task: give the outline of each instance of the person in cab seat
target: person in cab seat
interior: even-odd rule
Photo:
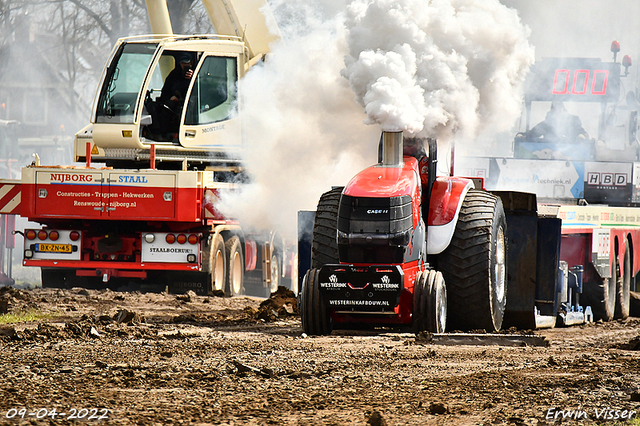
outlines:
[[[418,137],[405,137],[403,140],[403,156],[412,156],[418,160],[421,180],[423,185],[427,184],[428,180],[428,157],[424,145],[425,139]]]
[[[165,80],[159,99],[160,108],[158,112],[160,120],[160,130],[167,140],[172,140],[179,129],[179,122],[186,95],[193,73],[193,58],[191,53],[183,53],[178,56],[175,67],[169,74]]]
[[[418,166],[423,192],[422,207],[424,220],[426,222],[428,215],[428,208],[429,202],[425,195],[429,193],[429,191],[427,187],[429,183],[429,158],[425,148],[425,143],[426,139],[421,137],[403,137],[403,156],[410,156],[416,158],[418,161]],[[382,137],[381,135],[378,148],[378,161],[382,163]]]
[[[575,142],[581,140],[588,139],[589,136],[582,126],[580,118],[568,112],[561,101],[553,101],[550,110],[546,115],[545,119],[526,133],[526,138],[542,142]]]

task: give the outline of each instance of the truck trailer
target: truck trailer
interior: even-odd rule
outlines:
[[[220,199],[239,188],[247,180],[241,154],[245,147],[238,94],[243,76],[249,68],[264,59],[270,42],[277,36],[268,30],[261,2],[204,2],[220,35],[172,35],[165,1],[149,1],[147,5],[154,34],[123,38],[116,43],[105,66],[94,102],[90,124],[75,135],[75,161],[86,165],[44,165],[38,156],[32,164],[23,168],[20,181],[0,181],[0,213],[19,215],[42,226],[16,231],[24,237],[23,266],[41,267],[42,286],[73,287],[121,286],[128,283],[149,284],[177,292],[193,290],[200,294],[225,293],[229,295],[253,294],[267,296],[281,285],[290,286],[296,273],[295,252],[276,231],[251,231],[234,219],[224,216],[217,208]]]

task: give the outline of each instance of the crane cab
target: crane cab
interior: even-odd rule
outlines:
[[[153,144],[161,161],[179,161],[209,158],[234,160],[242,148],[241,124],[238,112],[238,81],[245,72],[246,45],[236,37],[208,35],[204,36],[148,36],[125,38],[118,41],[105,68],[93,106],[91,124],[76,135],[76,161],[83,161],[87,142],[92,142],[92,158],[113,164],[147,157]],[[191,70],[192,76],[186,77],[186,70]]]

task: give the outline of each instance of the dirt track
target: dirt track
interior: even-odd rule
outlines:
[[[168,424],[381,425],[554,424],[550,417],[578,409],[564,424],[591,424],[600,416],[598,423],[615,424],[608,414],[637,418],[640,410],[640,319],[535,332],[547,338],[549,347],[478,346],[449,346],[422,342],[409,332],[334,332],[333,336],[316,338],[303,336],[291,299],[280,299],[268,308],[260,308],[261,299],[184,296],[73,289],[0,290],[0,300],[8,300],[10,312],[30,307],[57,314],[51,319],[0,327],[0,352],[4,361],[0,367],[0,424],[69,424],[72,414],[98,417],[106,415],[105,424]],[[37,422],[35,417],[46,413],[51,415]],[[18,410],[26,408],[23,421]]]

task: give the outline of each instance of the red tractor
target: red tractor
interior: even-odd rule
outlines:
[[[463,330],[484,329],[489,332],[501,329],[506,302],[507,263],[506,218],[501,199],[482,189],[482,180],[453,177],[436,177],[436,140],[428,140],[429,155],[406,155],[409,142],[416,143],[415,138],[403,140],[402,132],[382,132],[380,162],[360,172],[343,188],[335,188],[321,196],[316,210],[311,247],[311,267],[303,278],[300,299],[303,330],[310,335],[326,335],[336,328],[355,328],[363,325],[378,326],[413,326],[415,331],[443,332],[447,330]]]

